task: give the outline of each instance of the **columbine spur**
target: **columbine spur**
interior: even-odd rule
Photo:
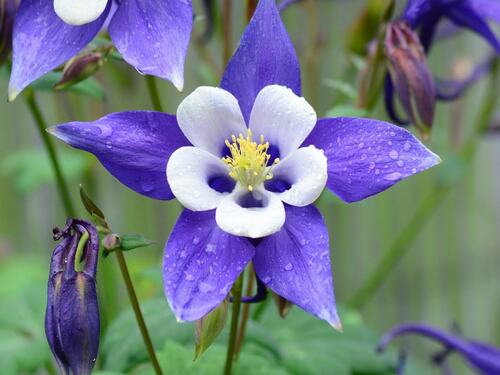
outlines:
[[[192,9],[191,0],[123,0],[117,3],[114,13],[110,16],[113,0],[23,0],[18,10],[13,31],[13,62],[9,88],[9,100],[13,100],[23,89],[35,80],[68,60],[89,44],[98,33],[110,14],[108,31],[116,47],[126,61],[144,74],[150,74],[169,80],[181,91],[183,86],[183,71],[192,25]]]
[[[404,129],[376,120],[357,118],[328,118],[317,120],[315,111],[301,96],[300,67],[293,47],[273,0],[261,0],[240,42],[238,49],[225,70],[220,87],[200,87],[184,99],[175,116],[163,113],[138,111],[111,114],[91,123],[72,122],[51,128],[51,133],[72,146],[93,153],[110,172],[125,185],[146,196],[158,199],[177,199],[186,207],[180,216],[166,245],[164,260],[164,289],[171,306],[180,321],[200,319],[225,299],[235,279],[252,260],[258,278],[275,293],[338,328],[341,324],[336,310],[331,269],[328,231],[320,213],[312,204],[326,186],[347,202],[354,202],[383,191],[403,179],[436,165],[441,160]]]
[[[434,362],[442,367],[447,369],[446,360],[452,353],[456,353],[462,357],[472,369],[476,370],[477,374],[488,375],[500,375],[500,349],[491,345],[481,342],[467,339],[458,335],[452,334],[426,324],[418,323],[406,323],[397,326],[388,331],[381,339],[378,345],[378,350],[383,351],[395,338],[408,335],[417,335],[437,342],[443,345],[445,348],[434,357]],[[452,374],[451,370],[447,370],[444,374]]]

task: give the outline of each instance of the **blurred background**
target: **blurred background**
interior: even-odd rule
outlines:
[[[476,84],[458,101],[438,104],[429,147],[444,160],[440,166],[404,181],[387,191],[361,202],[347,205],[327,192],[317,202],[330,228],[332,263],[338,304],[346,305],[374,268],[383,253],[399,240],[406,253],[378,290],[358,307],[364,322],[376,336],[398,323],[409,321],[424,321],[448,330],[455,324],[465,336],[500,345],[500,194],[500,136],[491,131],[478,141],[477,154],[470,164],[463,166],[452,162],[475,126],[488,82],[487,77]],[[52,227],[64,225],[65,216],[58,197],[48,159],[25,103],[21,97],[13,103],[0,102],[0,276],[0,358],[7,358],[10,373],[45,373],[39,362],[50,361],[43,331],[46,280],[50,255],[55,245],[52,239]],[[366,5],[364,0],[341,1],[323,0],[294,5],[282,15],[298,52],[302,66],[303,94],[320,116],[356,113],[357,76],[363,60],[347,52],[346,44],[354,23]],[[179,203],[149,200],[127,189],[106,172],[92,156],[75,150],[55,141],[80,216],[87,216],[77,196],[80,183],[104,211],[113,229],[119,233],[138,232],[157,242],[153,246],[128,253],[127,258],[142,301],[162,296],[161,267],[164,244],[180,211]],[[50,125],[73,120],[94,120],[110,112],[151,108],[144,78],[124,63],[110,61],[94,76],[100,87],[89,95],[76,92],[36,92],[44,114]],[[168,82],[158,81],[163,106],[168,113],[175,113],[178,103],[198,85],[218,85],[222,64],[220,19],[216,16],[214,35],[205,43],[198,42],[207,22],[200,1],[193,0],[198,14],[186,66],[184,93],[180,93]],[[435,44],[429,59],[433,72],[449,77],[485,56],[489,47],[473,34],[464,32]],[[102,318],[105,326],[129,305],[115,259],[110,257],[100,263],[99,281]],[[440,373],[430,367],[428,357],[435,350],[417,339],[405,343],[411,357],[415,357],[425,373]],[[233,2],[232,43],[235,48],[246,21],[244,2]],[[361,115],[388,120],[381,99],[375,111]],[[8,74],[4,68],[0,73],[0,90],[6,93]],[[429,195],[444,185],[447,191],[429,204]],[[415,214],[422,209],[422,202],[431,208],[415,222]],[[460,373],[469,374],[470,370],[453,361]],[[408,238],[398,239],[404,229]],[[404,5],[400,0],[396,15]],[[333,346],[323,349],[334,353]]]

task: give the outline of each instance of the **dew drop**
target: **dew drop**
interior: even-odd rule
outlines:
[[[394,160],[395,160],[399,157],[399,153],[395,150],[391,150],[389,153],[390,158]]]
[[[293,265],[290,263],[289,263],[285,265],[284,269],[287,271],[291,271],[293,269]]]
[[[199,243],[200,242],[200,238],[198,237],[194,237],[192,241],[193,244],[195,245]]]
[[[401,179],[402,176],[401,173],[397,172],[393,172],[393,173],[388,174],[384,176],[384,179],[390,181],[396,181],[400,179]]]

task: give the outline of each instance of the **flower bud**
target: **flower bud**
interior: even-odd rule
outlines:
[[[385,42],[385,50],[388,61],[389,72],[396,92],[404,109],[412,121],[423,137],[428,137],[433,122],[435,101],[436,95],[434,81],[431,73],[427,64],[425,53],[418,37],[409,27],[405,22],[396,22],[389,25],[386,31]]]
[[[64,229],[54,229],[54,240],[62,240],[54,250],[51,260],[48,284],[48,295],[45,322],[45,330],[49,345],[63,374],[84,375],[90,374],[97,356],[99,343],[100,323],[95,280],[99,250],[98,235],[95,227],[89,222],[78,219],[68,219]]]
[[[8,56],[12,48],[12,33],[14,22],[15,14],[17,10],[19,4],[19,0],[0,0],[0,66],[4,63]]]
[[[93,51],[74,57],[65,65],[61,79],[54,87],[57,90],[62,90],[84,80],[97,72],[103,65],[111,49],[110,47],[105,47],[104,51]]]

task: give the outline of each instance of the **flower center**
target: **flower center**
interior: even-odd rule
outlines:
[[[271,155],[267,153],[269,148],[269,142],[265,142],[262,134],[260,137],[260,143],[252,141],[252,132],[248,128],[246,138],[241,134],[237,137],[233,134],[231,138],[232,143],[227,139],[225,143],[229,150],[231,155],[223,157],[222,160],[229,166],[230,170],[229,175],[243,186],[246,186],[249,191],[253,191],[254,187],[273,177],[271,171],[273,166],[280,162],[277,157],[269,168],[268,165]]]

